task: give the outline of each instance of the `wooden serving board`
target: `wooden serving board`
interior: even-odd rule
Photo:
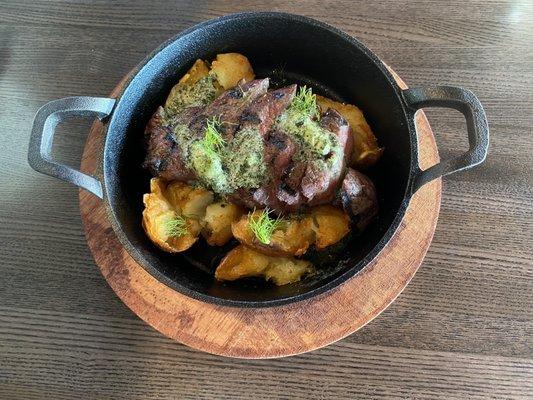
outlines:
[[[218,355],[243,358],[270,358],[287,356],[307,352],[335,342],[354,332],[369,322],[385,309],[402,291],[414,275],[422,262],[433,236],[439,212],[441,196],[441,179],[426,185],[416,193],[398,230],[389,243],[368,266],[338,288],[309,300],[272,308],[241,309],[205,303],[188,297],[173,290],[158,281],[133,260],[119,242],[107,219],[104,202],[87,192],[80,189],[80,209],[88,244],[96,262],[106,280],[123,302],[144,321],[163,334],[193,348]],[[416,121],[420,144],[421,168],[425,169],[439,161],[435,140],[425,115],[419,110]],[[103,139],[101,122],[96,122],[89,133],[81,163],[83,171],[94,172],[97,168]],[[111,97],[117,96],[125,80],[112,91]],[[395,77],[402,88],[407,87],[393,71]]]

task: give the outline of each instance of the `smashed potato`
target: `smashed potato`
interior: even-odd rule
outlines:
[[[237,221],[245,211],[241,207],[231,203],[225,202],[217,202],[215,203],[209,204],[205,210],[205,215],[202,221],[203,226],[202,235],[210,246],[221,246],[227,243],[233,236],[231,227],[233,222]]]
[[[334,109],[340,113],[347,121],[352,129],[353,141],[353,150],[350,165],[359,169],[363,169],[374,165],[382,155],[383,149],[379,147],[376,139],[361,110],[357,106],[334,101],[328,98],[316,94],[317,103],[320,107],[324,111],[330,108]]]
[[[194,219],[199,221],[203,219],[206,211],[206,207],[213,202],[214,196],[212,192],[203,188],[190,186],[185,183],[177,181],[174,181],[167,186],[167,196],[172,204],[179,210],[180,214],[187,218]]]
[[[350,219],[348,214],[337,208],[330,205],[322,205],[311,208],[311,217],[313,221],[313,229],[315,233],[315,246],[317,250],[321,250],[340,241],[345,236],[350,232]]]
[[[166,182],[159,178],[152,178],[150,182],[150,192],[143,195],[144,208],[142,216],[142,225],[149,238],[162,250],[173,253],[185,251],[193,245],[198,239],[201,229],[200,221],[191,214],[186,214],[183,210],[192,210],[200,215],[204,215],[206,206],[213,201],[213,194],[205,189],[194,188],[179,182],[174,182],[167,186]]]
[[[235,238],[245,245],[267,255],[274,256],[299,256],[305,254],[311,245],[315,245],[317,250],[321,250],[338,242],[350,232],[350,219],[347,213],[342,210],[331,205],[322,205],[311,208],[309,214],[304,215],[284,221],[279,228],[272,232],[269,243],[260,240],[250,226],[251,219],[256,218],[262,211],[255,211],[251,214],[243,215],[240,220],[232,224],[232,231]]]
[[[216,75],[218,83],[226,90],[235,87],[241,80],[250,81],[254,79],[254,74],[253,69],[246,56],[236,53],[226,53],[224,54],[218,54],[216,58],[211,65],[211,71]]]
[[[294,218],[284,222],[280,227],[272,232],[269,243],[265,243],[259,240],[250,227],[250,220],[254,218],[258,218],[263,211],[258,210],[250,214],[245,215],[238,221],[233,223],[231,228],[234,236],[240,242],[265,254],[273,256],[289,256],[294,255],[298,256],[305,253],[314,240],[314,232],[312,226],[312,220],[306,217],[302,218]]]
[[[228,253],[220,263],[215,272],[215,279],[231,281],[246,277],[263,277],[268,280],[279,286],[299,281],[303,275],[314,273],[314,266],[308,261],[291,258],[267,256],[243,245],[239,245]]]

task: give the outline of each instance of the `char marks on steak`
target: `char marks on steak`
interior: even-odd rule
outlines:
[[[207,120],[214,117],[220,119],[221,124],[220,129],[222,134],[226,140],[230,140],[238,128],[242,116],[249,104],[254,102],[257,99],[266,94],[269,86],[269,78],[264,79],[254,80],[247,83],[241,82],[238,86],[223,93],[204,109],[190,125],[191,129],[195,131],[203,132]]]
[[[257,98],[249,104],[240,116],[240,125],[239,129],[246,129],[248,128],[257,129],[263,137],[269,132],[277,117],[286,109],[293,99],[296,92],[296,84],[279,89],[270,91]]]
[[[147,143],[147,155],[143,165],[146,168],[154,175],[169,180],[178,180],[188,182],[196,179],[195,173],[187,167],[173,132],[172,126],[164,123],[164,109],[160,106],[154,114],[148,123],[145,130],[145,139]],[[180,123],[182,120],[189,121],[195,117],[201,109],[200,107],[191,107],[172,119],[174,123]]]

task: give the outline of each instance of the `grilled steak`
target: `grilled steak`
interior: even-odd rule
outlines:
[[[187,159],[186,143],[203,137],[207,118],[218,117],[223,122],[221,127],[227,135],[232,135],[236,129],[241,115],[248,103],[265,94],[268,88],[269,79],[256,80],[243,84],[238,88],[226,91],[208,106],[204,108],[200,107],[190,107],[165,122],[164,117],[164,109],[160,106],[149,122],[145,131],[145,136],[147,140],[147,156],[143,166],[148,169],[155,176],[170,180],[191,181],[197,178],[195,173],[187,165]]]
[[[269,79],[258,79],[238,86],[225,92],[206,107],[190,107],[166,121],[164,110],[160,107],[149,122],[145,130],[148,152],[144,165],[152,174],[169,180],[192,181],[202,180],[200,170],[191,166],[188,147],[204,138],[207,121],[215,117],[220,122],[219,132],[224,140],[224,147],[218,156],[221,164],[213,173],[223,174],[225,195],[233,202],[252,208],[268,207],[279,212],[294,212],[305,206],[328,203],[333,200],[344,176],[348,157],[352,147],[352,136],[348,123],[337,111],[330,109],[323,114],[318,123],[313,116],[303,117],[311,127],[310,135],[316,136],[309,138],[304,131],[300,132],[300,119],[293,120],[287,131],[278,122],[280,117],[294,111],[291,105],[296,93],[296,84],[268,92]],[[317,134],[324,141],[320,148],[312,147]],[[256,174],[249,179],[250,170]],[[348,189],[352,181],[345,181]]]

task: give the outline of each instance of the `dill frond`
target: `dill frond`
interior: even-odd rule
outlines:
[[[225,143],[225,141],[219,131],[221,124],[222,124],[219,117],[214,117],[207,120],[206,125],[204,137],[201,141],[202,146],[206,152],[211,154],[215,153],[223,147]]]
[[[248,223],[250,229],[261,243],[266,244],[270,244],[272,234],[279,229],[287,222],[278,216],[276,219],[270,217],[272,210],[266,208],[257,216],[250,216]]]
[[[304,86],[299,87],[298,91],[291,103],[290,108],[297,113],[303,115],[301,116],[310,117],[315,116],[319,117],[319,111],[318,106],[316,100],[316,95],[312,93],[312,88],[307,88],[304,84]]]
[[[163,226],[166,234],[170,237],[180,237],[186,235],[188,232],[186,221],[182,216],[176,215],[172,217],[165,221]]]

